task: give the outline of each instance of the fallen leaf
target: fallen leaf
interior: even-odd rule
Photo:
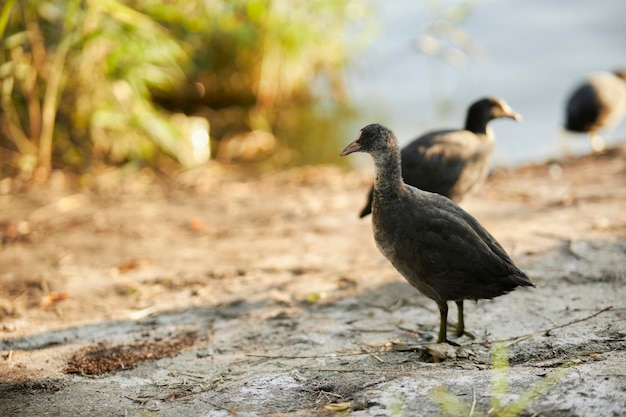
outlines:
[[[350,404],[349,402],[346,402],[342,403],[333,403],[324,405],[323,408],[330,411],[344,411],[349,409],[350,408]]]
[[[208,228],[206,222],[203,220],[199,218],[191,218],[187,223],[187,225],[188,229],[194,232],[206,232]]]
[[[39,304],[40,309],[41,308],[46,308],[50,306],[55,303],[68,299],[71,296],[67,293],[63,292],[51,292],[49,293],[43,297]]]
[[[122,284],[114,287],[115,292],[119,295],[122,296],[129,296],[137,293],[140,291],[140,287],[134,286],[130,284]]]
[[[126,273],[131,271],[137,269],[147,266],[151,264],[151,260],[143,260],[132,260],[113,268],[111,272],[115,275]]]
[[[319,293],[311,293],[306,296],[306,301],[310,303],[315,303],[319,301],[323,298],[323,294]]]
[[[140,310],[132,312],[129,316],[131,320],[138,320],[142,319],[151,315],[158,310],[156,306],[153,306]]]

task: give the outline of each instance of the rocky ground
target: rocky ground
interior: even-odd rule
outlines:
[[[372,171],[310,166],[272,174],[253,174],[216,165],[167,178],[144,172],[130,176],[119,170],[82,180],[80,190],[65,176],[57,172],[46,187],[25,186],[17,179],[0,180],[0,416],[301,416],[318,415],[385,416],[478,415],[505,416],[623,416],[626,410],[626,145],[600,155],[496,171],[479,192],[462,204],[491,231],[538,286],[534,289],[522,289],[493,300],[466,304],[466,325],[474,336],[457,339],[459,347],[433,344],[438,326],[437,305],[409,286],[377,251],[371,235],[370,220],[356,217],[372,178]]]

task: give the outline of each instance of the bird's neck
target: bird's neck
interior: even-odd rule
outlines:
[[[474,133],[478,135],[483,135],[484,140],[488,142],[493,142],[494,138],[493,131],[489,124],[490,120],[484,121],[472,121],[468,119],[466,123],[465,129]]]
[[[399,147],[395,147],[388,153],[374,155],[375,171],[375,176],[374,189],[375,193],[383,195],[392,195],[399,196],[403,191],[403,182],[401,170],[400,155]]]
[[[470,114],[468,114],[465,126],[465,130],[467,130],[477,134],[487,134],[489,130],[488,128],[489,120],[485,118],[478,118],[474,117]]]

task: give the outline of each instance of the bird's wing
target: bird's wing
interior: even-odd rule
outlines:
[[[593,128],[602,110],[602,105],[598,97],[596,92],[591,84],[583,84],[574,91],[568,100],[566,108],[566,117],[567,115],[566,127],[568,130],[585,132]]]
[[[474,154],[478,151],[480,144],[475,134],[468,131],[458,130],[448,130],[429,133],[415,140],[402,149],[401,156],[403,177],[406,183],[426,191],[434,192],[450,197],[450,192],[461,176],[466,165],[473,162]]]
[[[524,273],[515,266],[509,256],[495,238],[470,215],[452,202],[435,194],[424,193],[408,188],[412,195],[421,194],[416,198],[408,198],[414,206],[412,210],[408,209],[401,217],[407,217],[400,222],[415,226],[399,229],[398,233],[403,234],[401,242],[410,242],[405,245],[397,245],[398,257],[415,263],[415,267],[422,279],[447,299],[474,298],[491,298],[509,291],[519,285],[532,285]]]

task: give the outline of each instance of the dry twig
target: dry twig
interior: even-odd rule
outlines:
[[[588,316],[578,319],[547,329],[542,330],[524,335],[500,340],[493,341],[492,343],[500,343],[511,342],[506,346],[509,346],[537,335],[548,334],[553,331],[562,328],[575,324],[589,320],[603,313],[612,309],[612,305],[607,307],[592,314]],[[481,344],[481,342],[474,342],[473,344]]]

